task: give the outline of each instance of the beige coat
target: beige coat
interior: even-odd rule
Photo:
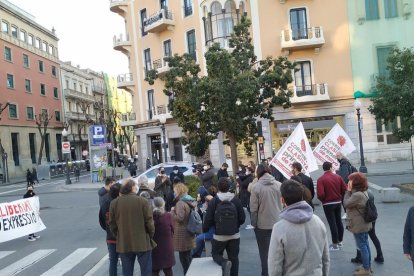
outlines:
[[[186,228],[188,222],[190,211],[191,210],[189,206],[185,201],[179,200],[176,204],[174,209],[171,211],[173,218],[174,234],[173,238],[174,246],[174,250],[180,252],[192,250],[195,246],[195,235],[188,232]]]
[[[368,232],[372,227],[372,223],[368,223],[364,221],[363,215],[365,211],[366,205],[368,198],[368,193],[366,192],[357,191],[353,190],[352,192],[346,191],[343,202],[347,212],[347,229],[355,234]]]

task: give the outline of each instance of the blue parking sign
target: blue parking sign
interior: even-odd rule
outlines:
[[[96,145],[104,144],[105,143],[106,129],[104,125],[93,125],[89,127],[91,128],[90,129],[91,145],[95,146]]]

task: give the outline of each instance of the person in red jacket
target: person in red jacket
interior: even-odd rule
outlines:
[[[324,174],[317,180],[317,195],[318,199],[322,202],[325,215],[329,225],[332,239],[332,243],[329,247],[330,251],[338,251],[342,247],[342,243],[344,231],[344,228],[341,219],[341,212],[342,200],[346,190],[346,185],[342,178],[332,172],[332,163],[328,162],[324,162],[323,165]]]

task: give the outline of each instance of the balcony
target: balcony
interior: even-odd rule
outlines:
[[[146,19],[144,22],[144,32],[157,33],[161,32],[167,29],[172,30],[175,25],[175,21],[171,12],[165,9],[161,9],[160,11]]]
[[[168,62],[167,62],[163,59],[158,59],[153,61],[153,69],[157,70],[159,76],[161,76],[163,75],[170,70],[170,67],[168,66]]]
[[[133,88],[135,85],[134,86],[133,76],[131,73],[127,73],[127,74],[118,75],[117,80],[118,83],[117,86],[120,89],[124,89],[130,92],[133,92]]]
[[[86,115],[84,113],[78,112],[74,112],[70,111],[72,112],[65,112],[65,116],[67,120],[77,120],[86,121]]]
[[[110,9],[111,11],[116,13],[123,17],[125,17],[126,12],[127,14],[129,0],[109,0],[110,2]]]
[[[65,90],[64,88],[64,94],[66,98],[80,99],[85,100],[92,102],[96,101],[95,100],[94,96],[92,95],[87,94],[82,92],[76,91],[75,90],[66,88]]]
[[[312,48],[320,48],[325,42],[323,31],[322,27],[310,27],[312,28],[294,30],[290,29],[286,30],[282,30],[281,35],[281,48],[287,50],[301,49]]]
[[[159,120],[159,115],[164,114],[165,114],[167,119],[168,119],[172,118],[171,111],[169,110],[167,105],[159,105],[157,106],[152,108],[148,110],[148,116],[149,120]]]
[[[127,114],[122,114],[121,119],[121,127],[126,126],[131,126],[136,125],[136,113],[125,113]]]
[[[100,94],[103,95],[105,94],[105,90],[103,86],[97,85],[92,85],[92,92],[96,94]]]
[[[329,94],[328,91],[328,84],[324,83],[320,84],[316,84],[303,86],[294,86],[294,94],[290,101],[293,103],[304,103],[320,101],[325,101],[330,100]]]
[[[127,54],[130,52],[131,48],[131,42],[128,35],[124,36],[121,33],[118,37],[116,36],[113,37],[113,48],[116,50],[120,51],[125,54]]]

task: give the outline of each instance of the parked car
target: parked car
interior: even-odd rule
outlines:
[[[148,184],[151,189],[153,189],[155,185],[155,179],[158,174],[159,170],[160,167],[164,167],[166,175],[169,177],[170,174],[173,170],[174,165],[179,167],[179,171],[183,173],[185,175],[183,176],[193,175],[193,163],[187,162],[168,162],[166,163],[161,163],[152,167],[135,177],[133,177],[133,179],[138,185],[138,178],[143,175],[147,176],[148,180]]]

